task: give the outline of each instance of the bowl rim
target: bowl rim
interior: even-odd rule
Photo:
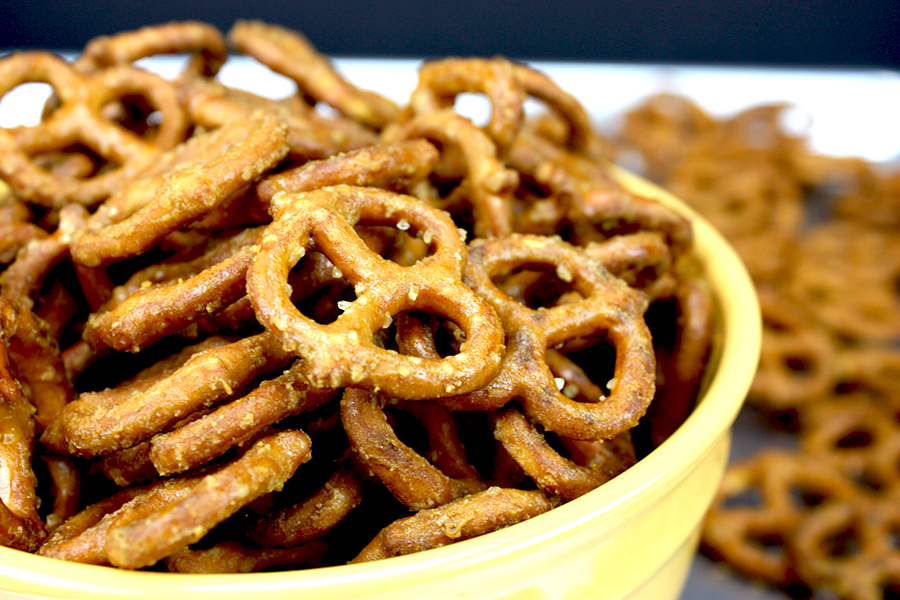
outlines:
[[[158,592],[168,583],[175,588],[177,597],[214,592],[223,599],[252,591],[293,592],[330,587],[371,586],[387,578],[403,577],[404,586],[468,570],[474,563],[503,562],[522,554],[533,552],[584,523],[612,519],[633,508],[635,501],[642,505],[658,501],[645,491],[652,488],[671,488],[687,475],[730,429],[746,396],[756,368],[745,357],[759,357],[762,327],[755,287],[741,259],[722,235],[701,215],[668,192],[646,180],[619,167],[611,166],[612,175],[630,189],[663,202],[691,220],[694,231],[694,251],[702,260],[706,278],[712,285],[721,319],[716,367],[695,410],[667,440],[623,473],[589,493],[541,515],[496,532],[426,552],[371,562],[291,571],[211,575],[130,571],[103,566],[66,562],[0,546],[0,591],[13,581],[18,589],[89,591],[92,597],[134,596],[134,589]],[[727,288],[728,295],[718,293]]]

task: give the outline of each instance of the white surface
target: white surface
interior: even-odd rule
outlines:
[[[896,108],[900,99],[900,74],[889,71],[855,70],[806,70],[547,62],[531,63],[550,75],[562,87],[577,96],[604,130],[614,129],[617,117],[649,95],[658,92],[670,92],[687,96],[714,115],[723,116],[760,103],[787,102],[796,108],[788,114],[790,130],[807,136],[813,149],[824,154],[860,157],[871,161],[885,162],[900,158],[900,112]],[[350,81],[363,88],[376,90],[402,104],[416,84],[418,60],[388,60],[336,58],[335,65]],[[288,95],[295,89],[293,83],[245,57],[235,57],[228,61],[220,74],[223,83],[273,97]],[[30,84],[19,88],[0,100],[0,127],[33,122],[39,117],[42,100],[50,90],[47,85]],[[177,58],[161,57],[144,60],[142,64],[166,77],[178,72],[183,61]],[[470,114],[477,117],[480,107],[473,103]]]

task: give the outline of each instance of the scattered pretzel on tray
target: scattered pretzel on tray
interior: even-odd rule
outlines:
[[[868,600],[895,598],[900,592],[900,552],[897,545],[898,467],[900,444],[900,277],[900,191],[896,167],[866,163],[859,159],[816,155],[801,135],[789,133],[780,118],[788,106],[777,104],[754,107],[733,116],[715,117],[688,98],[661,93],[626,111],[616,141],[621,152],[639,157],[648,175],[693,206],[728,237],[747,265],[757,285],[764,325],[761,359],[745,408],[777,428],[795,433],[795,448],[766,449],[731,465],[706,521],[702,542],[705,552],[748,578],[784,590],[790,597]]]
[[[201,22],[170,23],[92,40],[72,62],[42,51],[15,52],[0,59],[0,97],[29,82],[47,83],[53,89],[37,124],[0,129],[0,411],[5,441],[0,452],[0,543],[48,557],[132,569],[215,572],[305,568],[374,560],[442,546],[517,523],[585,494],[626,470],[675,430],[693,406],[711,349],[714,304],[693,259],[691,224],[672,209],[624,189],[610,174],[607,144],[579,102],[540,71],[503,58],[459,58],[425,62],[406,106],[351,84],[298,32],[259,22],[240,21],[226,35]],[[277,100],[223,85],[216,77],[233,51],[296,83],[296,93]],[[161,54],[189,55],[187,66],[170,80],[144,70],[137,60]],[[456,96],[482,93],[492,106],[483,127],[455,110]]]

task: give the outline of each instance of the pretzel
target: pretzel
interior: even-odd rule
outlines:
[[[690,225],[686,218],[658,202],[631,194],[612,178],[603,164],[559,147],[524,128],[509,151],[508,164],[520,172],[520,177],[532,179],[536,185],[545,189],[544,195],[557,199],[560,204],[553,212],[559,217],[553,224],[557,229],[540,233],[560,235],[571,242],[581,245],[608,238],[615,234],[630,233],[637,229],[661,232],[675,255],[682,255],[691,247],[692,233]]]
[[[477,473],[470,467],[463,473],[445,473],[400,440],[390,426],[383,410],[383,399],[362,390],[348,389],[344,393],[341,403],[341,416],[351,447],[370,471],[384,483],[395,497],[411,509],[416,511],[435,507],[481,490],[485,487]],[[452,419],[444,419],[443,426],[451,431],[440,432],[445,436],[452,435]]]
[[[313,410],[335,396],[335,391],[312,390],[303,384],[298,373],[299,369],[294,367],[273,378],[262,383],[242,397],[232,401],[169,432],[159,434],[152,437],[149,458],[159,474],[166,475],[182,472],[209,462],[229,448],[243,445],[268,427],[289,416]]]
[[[390,141],[423,137],[433,141],[443,148],[445,156],[451,148],[461,155],[465,171],[462,182],[445,198],[429,199],[431,203],[444,209],[456,216],[469,213],[473,222],[472,229],[476,237],[500,237],[511,233],[513,227],[512,194],[518,184],[518,176],[516,172],[507,168],[498,160],[496,146],[481,130],[467,119],[449,109],[416,115],[409,120],[386,129],[383,133],[383,139]]]
[[[274,220],[260,242],[260,250],[248,272],[247,288],[259,320],[284,346],[305,360],[308,380],[316,387],[369,386],[397,398],[433,398],[475,389],[492,375],[501,358],[502,333],[496,317],[483,301],[461,283],[466,250],[453,223],[444,215],[411,197],[369,188],[334,186],[302,194],[276,196],[272,201]],[[310,238],[354,287],[357,297],[332,324],[322,326],[301,315],[291,303],[284,285],[288,273],[307,250]],[[461,353],[438,360],[399,356],[373,345],[371,336],[387,324],[385,319],[407,310],[433,311],[459,324],[467,338]],[[435,252],[411,267],[397,266],[373,254],[351,229],[354,224],[367,222],[398,223],[423,237]]]
[[[56,339],[50,336],[45,324],[36,317],[32,311],[20,305],[0,299],[0,309],[3,313],[3,335],[7,352],[16,369],[16,377],[24,389],[29,403],[33,408],[34,430],[37,435],[41,434],[44,430],[73,399],[74,392],[66,374]]]
[[[694,409],[712,351],[715,332],[715,299],[707,283],[695,273],[684,272],[678,274],[679,280],[672,295],[674,318],[667,314],[668,318],[651,318],[651,331],[654,336],[657,361],[660,376],[654,401],[648,408],[645,419],[651,446],[656,447],[675,432]],[[664,326],[674,324],[673,331]]]
[[[297,547],[287,548],[254,548],[243,545],[236,541],[228,541],[217,544],[209,548],[180,550],[166,558],[165,563],[168,571],[182,573],[245,573],[269,570],[276,568],[297,568],[321,566],[323,559],[322,555],[329,549],[328,545],[317,540]]]
[[[139,568],[151,565],[168,555],[202,538],[207,531],[259,496],[281,489],[285,481],[291,477],[298,466],[310,458],[309,439],[303,432],[284,431],[264,437],[257,441],[239,458],[203,478],[189,494],[141,519],[118,526],[114,524],[108,535],[106,549],[109,560],[113,565],[128,568]]]
[[[60,210],[58,228],[52,233],[41,236],[21,250],[14,261],[0,274],[0,295],[29,308],[33,308],[35,295],[39,291],[44,280],[53,267],[68,258],[72,239],[84,225],[88,216],[84,208],[76,204],[71,204]]]
[[[831,590],[843,598],[858,600],[877,600],[885,597],[885,591],[900,585],[900,559],[896,552],[895,535],[900,522],[900,515],[894,502],[863,503],[857,502],[843,502],[826,507],[799,525],[793,540],[792,551],[798,571],[803,581],[814,590]]]
[[[498,412],[494,417],[494,435],[527,475],[535,481],[539,487],[551,495],[558,496],[565,500],[571,500],[586,494],[624,471],[636,462],[632,445],[630,453],[627,449],[629,445],[626,432],[610,440],[595,441],[591,447],[586,446],[592,442],[573,441],[568,443],[581,444],[576,450],[580,450],[582,464],[565,457],[554,450],[537,427],[516,409],[506,409]],[[619,452],[620,444],[626,450]]]
[[[487,59],[471,58],[448,58],[426,62],[420,67],[417,86],[410,95],[409,106],[413,114],[429,113],[451,108],[459,94],[481,92],[487,96],[491,105],[491,117],[485,129],[497,147],[499,155],[503,155],[515,139],[524,120],[524,103],[526,94],[517,77],[512,62],[502,58]]]
[[[31,464],[35,435],[34,408],[27,398],[20,382],[14,373],[6,345],[7,341],[13,334],[15,316],[8,302],[2,301],[0,306],[0,385],[0,420],[4,434],[4,442],[0,447],[0,467],[4,473],[4,484],[0,496],[0,541],[3,545],[34,552],[46,534],[43,522],[38,514],[38,499],[36,493],[37,479]]]
[[[808,403],[814,403],[828,392],[836,382],[837,372],[837,356],[836,343],[829,331],[812,319],[807,312],[774,288],[758,286],[757,291],[761,307],[764,327],[762,351],[757,372],[751,385],[749,396],[752,402],[776,410],[791,410]]]
[[[837,352],[836,363],[836,379],[838,385],[866,392],[876,403],[885,405],[896,411],[900,408],[898,392],[900,388],[900,350],[890,344],[864,344],[859,346],[843,347]]]
[[[81,396],[67,405],[41,437],[47,446],[68,454],[83,456],[95,456],[116,451],[138,443],[176,422],[191,412],[224,400],[265,373],[283,368],[290,359],[274,336],[264,333],[198,352],[169,376],[151,382],[149,388],[135,392],[127,389],[123,398],[113,390]]]
[[[822,510],[831,503],[850,501],[858,493],[853,484],[836,464],[821,456],[793,453],[783,450],[769,449],[729,468],[704,524],[702,539],[705,550],[714,556],[725,560],[740,573],[776,586],[786,586],[796,580],[791,559],[786,550],[798,526],[813,511]]]
[[[892,341],[900,337],[900,313],[897,309],[898,304],[897,290],[889,282],[895,279],[900,259],[897,234],[873,229],[847,221],[834,220],[817,225],[800,240],[785,287],[788,296],[806,306],[814,316],[840,335],[853,339],[864,339],[881,342]],[[878,262],[871,259],[875,256],[879,257]]]
[[[413,139],[406,141],[379,144],[303,164],[269,176],[260,182],[256,188],[256,196],[262,208],[267,209],[277,193],[298,193],[341,184],[384,188],[399,192],[410,188],[428,176],[438,159],[437,149],[424,139]]]
[[[254,58],[274,71],[298,83],[299,92],[331,106],[340,112],[376,130],[398,117],[399,109],[394,102],[374,92],[360,89],[342,77],[324,56],[320,55],[300,33],[258,21],[237,20],[228,33],[228,39],[237,50]]]
[[[42,455],[41,459],[47,470],[53,487],[53,505],[51,510],[44,518],[46,529],[49,534],[69,518],[78,512],[80,506],[82,477],[78,468],[70,458]]]
[[[625,112],[621,131],[619,133],[625,143],[639,151],[640,171],[655,180],[667,180],[672,168],[680,163],[693,143],[704,138],[716,130],[718,125],[715,119],[696,103],[685,97],[670,93],[658,93],[649,96]]]
[[[245,121],[236,122],[220,134],[226,140],[235,139],[231,144],[225,144],[220,153],[207,162],[178,172],[158,188],[152,201],[142,206],[124,219],[95,231],[88,231],[79,237],[72,249],[74,260],[88,266],[94,266],[136,255],[148,249],[172,232],[207,214],[231,195],[256,179],[282,159],[287,151],[283,122],[271,113],[258,113]]]
[[[536,236],[519,235],[499,240],[480,241],[471,248],[465,281],[497,311],[507,333],[507,348],[499,372],[488,385],[467,395],[442,400],[446,405],[458,408],[470,407],[497,408],[512,399],[520,400],[525,413],[548,430],[566,437],[586,440],[611,438],[633,427],[649,406],[655,387],[655,365],[649,332],[643,319],[648,299],[615,278],[573,246],[559,240]],[[555,377],[543,358],[548,348],[563,347],[567,341],[577,338],[606,338],[615,346],[616,356],[607,397],[599,402],[577,402],[560,393]],[[583,300],[536,310],[520,304],[497,289],[493,281],[523,265],[549,269],[583,296]]]
[[[133,67],[119,66],[88,75],[81,75],[70,65],[54,55],[41,52],[19,52],[0,60],[1,96],[22,83],[41,82],[50,84],[60,101],[59,107],[37,125],[0,130],[0,174],[21,197],[49,207],[60,207],[69,201],[92,206],[111,194],[125,182],[140,174],[160,152],[160,148],[105,118],[101,113],[101,107],[110,100],[126,93],[143,93],[166,117],[158,138],[177,140],[183,139],[185,121],[172,86],[160,77]],[[40,168],[30,157],[35,154],[63,148],[76,143],[82,143],[118,167],[85,179],[57,176]]]
[[[287,137],[291,158],[296,161],[325,158],[341,152],[354,150],[377,143],[379,137],[368,128],[348,118],[322,115],[295,96],[277,100],[262,97],[247,91],[227,87],[218,82],[199,77],[190,77],[179,81],[178,88],[179,98],[193,121],[206,128],[216,129],[236,120],[244,119],[258,109],[274,110],[283,116],[287,129]]]
[[[732,242],[756,281],[772,280],[781,276],[793,240],[800,230],[804,217],[800,184],[770,158],[753,155],[736,157],[717,154],[723,150],[715,146],[696,150],[674,169],[667,180],[667,188],[706,216],[715,227]]]
[[[83,332],[83,338],[96,349],[108,348],[132,352],[137,352],[162,338],[179,332],[201,319],[215,315],[245,296],[245,273],[254,254],[253,245],[262,233],[262,228],[244,230],[236,235],[231,245],[237,248],[231,255],[193,275],[188,274],[195,265],[182,265],[181,275],[153,284],[143,276],[134,277],[122,287],[125,298],[113,306],[109,301],[89,316]],[[167,271],[176,271],[174,267],[170,269],[150,269],[156,277]],[[204,256],[201,265],[213,261]],[[136,285],[136,278],[140,287],[129,293]],[[113,290],[114,299],[118,290]]]
[[[163,54],[176,54],[189,53],[194,54],[180,77],[199,75],[206,77],[214,77],[226,60],[228,50],[221,32],[209,24],[196,21],[182,21],[144,27],[131,31],[120,32],[110,36],[99,36],[92,39],[86,44],[74,63],[77,70],[84,72],[91,72],[117,65],[132,63],[140,59]]]
[[[265,548],[284,548],[303,547],[313,543],[343,520],[363,499],[363,483],[368,477],[362,474],[360,468],[350,459],[343,459],[324,484],[317,490],[300,502],[262,516],[245,532],[249,539]]]
[[[357,563],[413,553],[450,544],[503,528],[545,512],[557,505],[556,501],[539,490],[523,490],[492,487],[436,508],[423,510],[389,524],[350,562]]]

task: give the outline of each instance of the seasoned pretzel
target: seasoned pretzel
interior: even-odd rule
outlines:
[[[715,556],[725,560],[741,573],[774,585],[784,586],[795,581],[791,560],[786,550],[798,526],[809,514],[830,504],[852,500],[856,493],[854,485],[837,466],[824,457],[771,449],[730,467],[705,522],[702,539],[705,549]]]
[[[711,290],[705,280],[695,274],[682,273],[672,297],[675,315],[669,322],[674,322],[671,345],[659,342],[655,344],[660,376],[655,399],[648,409],[646,419],[651,444],[656,447],[675,432],[694,409],[713,346],[716,305]],[[651,331],[658,340],[666,335],[658,324],[655,330],[651,325]]]
[[[313,410],[335,396],[335,391],[310,389],[304,383],[297,368],[291,368],[279,375],[262,383],[242,397],[232,401],[174,430],[154,436],[151,441],[149,457],[157,472],[163,475],[182,472],[208,462],[229,448],[242,445],[268,427],[289,416]]]
[[[38,319],[31,310],[20,305],[0,299],[0,309],[3,313],[3,337],[7,352],[16,369],[16,375],[34,409],[35,433],[39,436],[45,429],[73,399],[74,391],[65,371],[57,340],[51,336],[45,323]]]
[[[816,591],[831,590],[846,600],[879,600],[885,598],[885,591],[900,586],[900,558],[897,554],[895,537],[900,524],[900,512],[894,502],[865,503],[861,502],[845,502],[830,505],[804,521],[798,526],[791,548],[798,573],[805,584]]]
[[[78,468],[70,458],[42,455],[41,459],[45,465],[51,480],[53,491],[53,503],[52,510],[45,516],[46,530],[52,532],[70,517],[78,512],[81,499],[81,474]]]
[[[544,190],[544,195],[556,199],[561,205],[552,211],[558,218],[555,224],[559,229],[544,233],[561,235],[574,243],[585,245],[592,241],[607,239],[612,235],[640,230],[661,232],[675,256],[683,254],[692,246],[692,230],[687,218],[656,201],[632,194],[611,176],[603,164],[559,147],[524,128],[509,151],[508,164],[520,172],[520,177],[529,179]]]
[[[0,544],[33,552],[47,534],[38,512],[38,499],[36,493],[37,479],[31,464],[33,454],[35,433],[34,408],[26,396],[21,384],[13,371],[14,367],[6,347],[7,341],[13,334],[15,315],[6,301],[0,301],[0,421],[4,435],[4,443],[0,445],[0,467],[3,473],[3,484],[0,488]]]
[[[297,161],[326,158],[335,154],[361,148],[378,142],[377,133],[350,119],[321,114],[293,96],[284,99],[274,100],[256,95],[250,92],[227,87],[215,81],[204,78],[192,77],[180,81],[178,87],[181,100],[192,120],[201,126],[213,129],[244,118],[260,109],[274,110],[283,115],[287,128],[287,135],[291,158]]]
[[[410,95],[409,104],[413,114],[429,113],[452,108],[458,95],[466,93],[484,93],[491,103],[491,117],[485,129],[498,148],[499,155],[503,155],[516,138],[524,120],[525,90],[520,83],[512,62],[503,58],[484,59],[478,58],[449,58],[425,62],[420,68],[417,86]]]
[[[219,30],[209,24],[196,21],[182,21],[144,27],[130,31],[120,32],[110,36],[101,36],[91,39],[86,45],[75,61],[75,67],[82,72],[91,72],[117,65],[132,63],[140,59],[162,54],[174,54],[189,53],[193,55],[181,76],[200,75],[207,77],[214,77],[226,60],[228,51],[224,38]]]
[[[199,540],[213,527],[253,500],[267,493],[278,490],[310,456],[310,439],[302,432],[287,430],[267,436],[257,441],[239,458],[203,478],[189,494],[141,519],[118,526],[114,523],[107,538],[106,547],[109,560],[113,565],[126,568],[139,568],[151,565],[170,554]]]
[[[225,139],[236,138],[234,142],[225,146],[218,155],[203,164],[182,170],[166,180],[156,191],[153,200],[121,220],[96,231],[90,230],[81,235],[72,247],[73,259],[86,266],[95,266],[136,255],[148,249],[172,232],[198,219],[214,209],[230,196],[259,177],[283,158],[288,150],[282,120],[272,113],[256,113],[251,118],[231,125],[221,134]]]
[[[69,257],[72,240],[79,230],[84,227],[88,216],[86,211],[81,205],[71,204],[60,210],[58,228],[51,234],[42,236],[21,250],[11,264],[0,275],[0,295],[29,308],[34,307],[34,295],[39,291],[44,280],[53,267]]]
[[[209,548],[180,550],[166,558],[166,565],[169,572],[190,573],[246,573],[267,570],[277,567],[282,568],[320,567],[323,562],[323,554],[330,548],[326,543],[316,540],[297,547],[285,548],[260,548],[248,547],[235,541],[228,541],[217,544]]]
[[[470,213],[470,218],[474,220],[473,230],[476,237],[499,237],[510,234],[513,228],[512,195],[519,182],[517,172],[507,168],[498,159],[495,145],[476,125],[449,109],[417,115],[406,121],[386,129],[381,137],[388,141],[421,138],[432,140],[444,149],[455,148],[462,158],[465,171],[462,182],[446,198],[434,199],[428,198],[431,202],[457,216]]]
[[[263,547],[287,548],[308,545],[332,529],[346,517],[348,513],[358,506],[363,498],[363,484],[366,478],[352,459],[343,459],[322,487],[300,502],[259,518],[247,531],[247,538]]]
[[[537,236],[518,235],[500,240],[481,241],[471,247],[466,282],[497,311],[506,332],[508,345],[499,372],[487,386],[463,396],[442,400],[447,406],[497,408],[512,400],[520,401],[526,414],[554,433],[576,439],[609,439],[633,427],[646,411],[655,390],[655,363],[650,335],[643,317],[647,304],[646,297],[611,275],[577,248],[560,240]],[[555,376],[545,362],[546,351],[577,338],[608,339],[616,349],[615,365],[608,397],[598,402],[578,402],[563,395],[558,388]],[[550,269],[582,296],[583,300],[536,310],[523,305],[501,292],[493,282],[523,266]]]
[[[800,239],[785,287],[787,295],[806,306],[814,316],[840,335],[848,338],[884,342],[892,342],[900,337],[900,311],[898,307],[898,290],[893,284],[900,269],[900,246],[896,232],[873,229],[850,221],[833,220],[814,227]]]
[[[435,508],[420,511],[411,516],[399,519],[385,527],[351,562],[356,563],[403,555],[443,546],[474,537],[512,525],[548,511],[559,503],[539,490],[526,490],[492,487],[483,491]]]
[[[0,172],[15,191],[24,198],[49,207],[60,207],[69,202],[93,205],[110,195],[125,182],[141,174],[160,152],[160,147],[110,121],[101,114],[104,104],[125,93],[140,93],[148,96],[153,104],[166,113],[166,118],[158,137],[165,140],[182,140],[186,124],[173,87],[159,76],[133,67],[119,66],[88,75],[81,75],[70,65],[54,55],[40,52],[19,52],[0,60],[0,96],[23,83],[42,82],[50,84],[60,101],[60,106],[35,126],[0,129]],[[80,142],[118,166],[86,179],[59,176],[41,169],[30,156],[66,147]]]
[[[465,247],[449,218],[414,198],[372,188],[334,186],[302,194],[276,196],[272,201],[274,220],[260,242],[260,250],[248,272],[248,291],[259,319],[285,347],[303,358],[311,384],[322,387],[367,386],[399,398],[434,398],[477,388],[490,378],[499,363],[503,345],[501,328],[493,311],[460,281],[465,259]],[[354,287],[357,297],[332,324],[323,326],[298,313],[283,285],[289,272],[309,248],[308,239],[322,252]],[[374,345],[371,338],[395,315],[406,310],[421,310],[447,317],[462,328],[467,339],[460,353],[438,360],[401,356]],[[351,229],[356,223],[401,224],[426,239],[435,252],[409,268],[395,265],[372,253]]]
[[[775,288],[757,285],[757,292],[762,312],[764,341],[758,368],[750,389],[749,398],[751,402],[776,410],[791,410],[808,403],[814,403],[828,392],[837,381],[837,354],[836,343],[829,331],[814,320],[801,306],[797,305]]]
[[[291,79],[297,83],[299,92],[331,106],[340,112],[374,129],[379,129],[399,115],[399,109],[394,102],[374,92],[360,89],[342,77],[335,69],[327,58],[318,53],[301,33],[258,21],[237,20],[228,33],[228,39],[237,50],[254,58],[274,71]]]
[[[107,392],[80,396],[68,405],[42,436],[42,442],[60,452],[81,456],[95,456],[112,452],[134,445],[173,424],[191,412],[222,401],[266,373],[283,368],[291,359],[274,336],[263,333],[222,346],[200,351],[169,376],[152,382],[149,387],[138,393],[127,390],[123,399],[114,389]]]
[[[476,472],[470,468],[464,473],[445,473],[428,460],[400,440],[389,424],[382,406],[384,399],[363,390],[349,389],[344,392],[341,402],[341,417],[350,445],[361,461],[391,492],[401,502],[416,511],[435,507],[486,488]],[[450,428],[452,423],[445,421],[444,426]],[[440,411],[440,406],[433,409]]]
[[[128,295],[128,288],[133,288],[134,282],[126,282],[125,298],[113,306],[109,302],[90,315],[84,327],[83,338],[96,349],[111,349],[136,352],[165,337],[179,332],[201,319],[215,315],[245,296],[246,271],[254,254],[254,245],[263,229],[242,230],[231,245],[238,249],[231,255],[192,276],[187,275],[194,265],[187,265],[180,276],[152,284],[146,278],[140,277],[140,287]],[[113,290],[114,301],[118,290]],[[205,257],[201,264],[210,261]]]
[[[629,453],[630,438],[629,433],[625,432],[610,440],[597,440],[591,448],[581,447],[582,454],[590,455],[577,457],[586,459],[584,465],[565,457],[552,448],[539,429],[519,410],[512,408],[500,411],[494,417],[494,435],[527,475],[533,479],[539,487],[548,493],[569,500],[582,496],[621,473],[636,462],[632,445]],[[619,451],[620,445],[626,451]]]

